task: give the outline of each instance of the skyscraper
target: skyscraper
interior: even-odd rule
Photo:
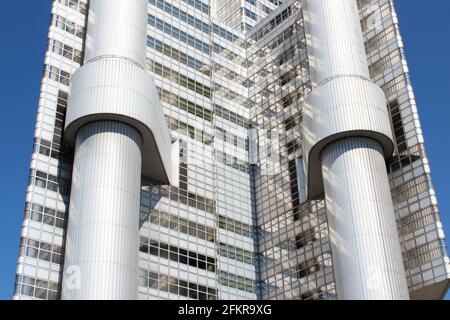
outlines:
[[[444,296],[450,280],[450,264],[396,14],[392,0],[245,0],[239,1],[153,0],[54,0],[39,104],[14,295],[14,299],[409,299],[438,299]]]

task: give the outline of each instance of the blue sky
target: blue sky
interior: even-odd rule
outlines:
[[[26,1],[3,1],[0,13],[0,26],[2,49],[0,53],[1,68],[0,87],[1,114],[0,119],[0,141],[1,151],[0,168],[3,168],[0,187],[0,299],[10,299],[12,295],[22,220],[35,121],[47,34],[50,17],[50,0],[28,0]],[[423,0],[397,0],[396,4],[419,109],[435,184],[440,202],[441,212],[447,235],[450,237],[450,172],[448,168],[450,156],[446,143],[450,141],[450,46],[449,35],[450,1],[442,0],[428,1],[425,6]]]

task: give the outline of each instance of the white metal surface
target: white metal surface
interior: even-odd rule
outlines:
[[[409,299],[396,225],[385,161],[393,152],[392,133],[384,95],[380,88],[370,82],[368,67],[356,1],[352,0],[304,0],[305,25],[313,89],[303,105],[304,117],[303,129],[304,137],[304,149],[308,199],[316,199],[324,191],[326,201],[337,293],[338,299]]]
[[[178,146],[173,146],[153,80],[143,67],[146,55],[147,0],[91,0],[86,45],[85,64],[73,75],[66,119],[65,141],[70,144],[76,142],[69,216],[62,294],[62,299],[137,299],[138,236],[139,224],[141,173],[155,183],[168,184],[176,182],[177,171],[172,162],[172,154],[177,158]]]
[[[124,123],[109,121],[97,121],[84,126],[78,133],[77,137],[73,173],[67,237],[66,241],[65,270],[63,281],[62,299],[137,299],[138,232],[140,201],[141,169],[141,153],[142,139],[138,131]]]
[[[94,0],[89,2],[88,31],[85,47],[85,62],[104,57],[115,56],[125,58],[136,63],[142,67],[145,65],[146,51],[147,21],[148,3],[144,0]]]
[[[408,291],[391,197],[386,168],[381,145],[373,139],[365,138],[347,138],[334,143],[325,148],[322,155],[323,173],[332,253],[338,299],[408,299]]]
[[[124,122],[136,128],[144,138],[143,145],[143,175],[160,184],[172,184],[177,174],[176,170],[172,171],[172,144],[170,134],[167,127],[153,79],[147,72],[127,60],[114,58],[95,60],[85,65],[76,72],[72,78],[71,91],[66,119],[65,140],[70,143],[74,142],[77,130],[87,123],[100,120],[114,120]]]
[[[347,137],[358,136],[369,137],[378,141],[383,145],[383,153],[387,159],[393,154],[392,132],[384,94],[380,88],[367,80],[350,76],[348,77],[339,77],[325,82],[310,93],[303,105],[303,130],[304,140],[303,149],[307,163],[306,168],[307,177],[311,177],[308,181],[308,199],[314,199],[324,192],[321,174],[320,155],[324,147],[330,143]]]

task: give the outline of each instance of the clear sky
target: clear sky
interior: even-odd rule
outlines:
[[[30,158],[32,149],[34,126],[50,16],[50,0],[25,0],[23,1],[3,1],[0,13],[0,31],[2,47],[0,54],[2,76],[0,78],[0,103],[1,107],[0,122],[0,168],[3,168],[0,183],[0,299],[10,299],[12,295],[19,244]],[[405,44],[428,151],[446,233],[450,238],[450,172],[449,168],[450,150],[446,148],[450,142],[450,30],[450,0],[396,0],[401,29]]]

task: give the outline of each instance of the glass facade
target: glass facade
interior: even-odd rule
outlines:
[[[203,0],[148,0],[147,71],[153,76],[172,137],[180,142],[179,186],[156,186],[149,181],[142,180],[139,255],[139,299],[336,299],[332,254],[329,243],[326,204],[324,200],[306,201],[302,191],[304,183],[299,163],[302,156],[302,103],[312,89],[301,0],[276,1],[262,0],[207,1]],[[54,0],[38,112],[14,295],[14,299],[58,299],[60,295],[73,154],[64,144],[64,123],[71,76],[82,64],[88,11],[88,0]],[[450,280],[450,264],[415,101],[394,7],[392,0],[357,0],[372,80],[384,90],[397,148],[388,166],[391,187],[408,284],[412,298],[441,298]]]

